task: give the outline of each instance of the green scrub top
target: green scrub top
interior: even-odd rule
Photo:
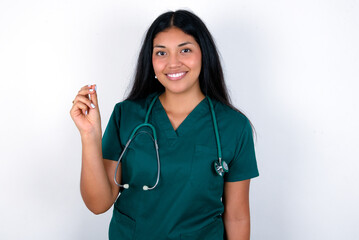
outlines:
[[[142,190],[143,185],[151,186],[155,184],[157,176],[157,159],[153,141],[148,134],[139,134],[131,143],[121,161],[122,167],[121,184],[128,183],[130,187],[123,190],[115,203],[109,229],[109,240],[113,239],[180,240],[186,239],[195,240],[218,240],[224,238],[224,227],[222,219],[224,208],[222,201],[224,182],[235,182],[259,176],[256,160],[252,135],[252,128],[247,118],[242,114],[216,100],[212,99],[217,121],[222,150],[222,159],[229,164],[229,172],[222,177],[215,172],[213,162],[218,160],[215,134],[208,100],[204,98],[192,111],[175,131],[160,101],[157,99],[150,114],[149,123],[153,124],[157,132],[161,170],[159,182],[155,189],[147,191]],[[105,131],[102,141],[103,158],[117,161],[134,128],[144,122],[149,105],[156,93],[151,93],[147,98],[133,101],[126,100],[116,104]],[[146,127],[139,130],[151,133],[150,128]]]

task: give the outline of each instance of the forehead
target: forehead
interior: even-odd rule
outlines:
[[[190,42],[197,45],[197,43],[195,39],[191,35],[187,34],[180,29],[175,27],[166,30],[158,33],[155,37],[153,41],[153,45],[157,45],[158,44],[166,46],[176,45],[180,44],[184,42]]]

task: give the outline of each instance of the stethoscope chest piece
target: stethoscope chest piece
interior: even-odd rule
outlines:
[[[218,160],[220,161],[214,161],[214,168],[216,172],[219,176],[223,177],[224,173],[228,172],[229,169],[227,163],[224,161]]]

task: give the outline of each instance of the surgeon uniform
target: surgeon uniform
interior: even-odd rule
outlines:
[[[122,167],[121,184],[129,184],[129,189],[123,189],[114,205],[112,217],[109,228],[109,240],[116,240],[138,239],[143,240],[219,240],[224,238],[224,227],[222,219],[224,208],[222,201],[224,182],[234,182],[252,178],[259,175],[255,155],[251,125],[245,116],[216,100],[212,99],[217,120],[223,159],[228,163],[229,171],[222,177],[215,172],[213,162],[218,160],[216,140],[210,108],[208,101],[205,97],[192,111],[175,131],[159,99],[154,104],[148,120],[155,127],[157,134],[161,167],[160,178],[157,187],[152,190],[145,191],[141,188],[145,185],[152,187],[155,183],[157,178],[157,161],[155,147],[150,135],[143,132],[152,133],[148,127],[141,128],[142,134],[138,134],[129,146],[121,161]],[[147,98],[133,101],[126,100],[116,104],[108,123],[102,141],[103,158],[117,161],[134,128],[145,121],[145,117],[152,99],[158,93],[151,93]]]

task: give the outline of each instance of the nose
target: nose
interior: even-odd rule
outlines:
[[[178,55],[176,54],[171,54],[168,59],[168,67],[172,69],[174,69],[180,67],[182,64],[180,60]]]

